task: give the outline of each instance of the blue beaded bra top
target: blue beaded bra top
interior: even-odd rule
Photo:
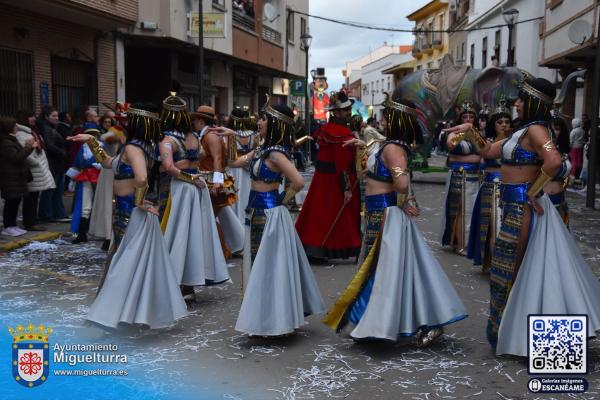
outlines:
[[[122,161],[122,156],[126,145],[132,145],[137,147],[143,150],[147,163],[147,167],[150,169],[153,158],[154,150],[154,146],[142,141],[138,140],[131,140],[122,145],[118,151],[118,155],[114,158],[112,162],[112,166],[114,173],[114,179],[117,180],[134,179],[134,172],[132,166]]]
[[[258,149],[249,164],[251,180],[260,181],[267,183],[273,183],[277,182],[281,183],[283,179],[281,172],[276,172],[269,169],[265,161],[267,157],[270,153],[275,151],[283,153],[288,159],[292,159],[287,149],[281,146],[274,146],[264,149]]]
[[[512,134],[508,139],[506,139],[502,145],[502,163],[509,165],[530,165],[539,166],[544,162],[541,160],[536,152],[527,150],[523,148],[520,142],[526,133],[529,127],[534,124],[545,124],[545,122],[535,121],[528,124]]]
[[[185,139],[185,135],[177,131],[167,131],[163,133],[165,137],[169,137],[173,139],[175,143],[176,147],[173,152],[172,156],[173,158],[173,162],[179,161],[185,158],[185,148],[184,143]]]
[[[379,149],[369,156],[367,163],[367,176],[375,180],[389,183],[393,182],[392,172],[385,165],[381,158],[382,153],[385,147],[390,144],[394,144],[403,148],[406,152],[408,157],[410,158],[411,154],[410,146],[405,142],[396,140],[388,140],[382,143],[381,142]]]

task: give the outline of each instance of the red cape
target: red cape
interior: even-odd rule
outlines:
[[[296,223],[296,228],[308,256],[334,258],[345,258],[357,256],[361,246],[360,223],[360,191],[358,187],[355,166],[356,150],[352,147],[342,147],[342,143],[355,137],[352,132],[345,126],[330,122],[315,132],[315,137],[319,146],[315,173],[301,211]],[[345,171],[350,179],[350,185],[353,189],[353,195],[351,200],[344,208],[339,218],[326,242],[322,244],[339,211],[343,205],[342,176]]]

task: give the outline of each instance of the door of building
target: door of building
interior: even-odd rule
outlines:
[[[96,68],[94,63],[75,60],[57,57],[52,57],[52,67],[53,103],[59,112],[65,111],[72,114],[83,112],[85,107],[97,104]]]
[[[33,83],[33,78],[32,55],[29,53],[0,48],[0,116],[9,116],[14,117],[17,111],[22,109],[29,110],[33,110],[33,94],[34,90]]]

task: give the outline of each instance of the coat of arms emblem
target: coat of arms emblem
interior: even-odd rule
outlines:
[[[49,346],[48,337],[53,332],[52,328],[41,325],[36,327],[31,323],[26,327],[19,325],[14,329],[9,326],[9,332],[13,336],[12,349],[12,374],[14,379],[19,383],[27,387],[32,387],[39,386],[47,380],[49,373]]]

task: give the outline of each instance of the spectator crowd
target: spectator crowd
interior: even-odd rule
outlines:
[[[80,145],[67,141],[67,137],[82,132],[83,121],[74,118],[67,112],[59,112],[54,106],[45,106],[38,115],[30,110],[19,110],[14,117],[0,117],[0,167],[2,171],[0,175],[0,195],[4,199],[2,235],[19,237],[29,231],[46,231],[44,224],[56,222],[69,222],[70,218],[65,206],[64,197],[68,192],[69,179],[65,174],[72,167]],[[85,112],[86,118],[99,123],[99,133],[108,131],[116,123],[114,112],[109,112],[99,119],[95,111],[91,109]],[[17,222],[20,209],[22,214],[22,227]]]

